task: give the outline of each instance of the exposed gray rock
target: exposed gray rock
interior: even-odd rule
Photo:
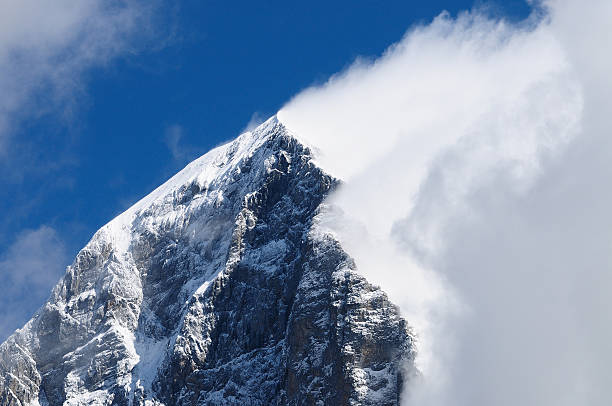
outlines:
[[[27,325],[0,346],[0,405],[286,405],[397,405],[403,381],[403,368],[412,364],[414,347],[408,327],[386,295],[357,273],[353,261],[331,235],[316,231],[316,219],[325,198],[339,182],[312,163],[312,152],[273,117],[257,129],[199,158],[157,190],[98,231],[74,261],[46,304]]]

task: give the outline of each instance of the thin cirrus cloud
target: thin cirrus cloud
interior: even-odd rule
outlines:
[[[299,94],[279,112],[279,119],[307,142],[319,149],[319,163],[345,182],[327,202],[327,209],[318,217],[318,225],[336,234],[367,278],[381,285],[399,306],[418,335],[420,377],[414,378],[402,397],[405,405],[608,405],[612,400],[608,370],[612,359],[612,301],[608,291],[612,283],[612,193],[609,186],[612,169],[612,145],[609,129],[612,59],[607,42],[611,34],[612,4],[606,1],[557,0],[535,3],[532,17],[516,25],[475,10],[452,17],[444,12],[430,24],[416,27],[375,62],[359,62],[322,85]]]

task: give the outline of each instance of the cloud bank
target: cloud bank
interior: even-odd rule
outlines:
[[[407,405],[603,405],[612,402],[608,367],[612,361],[612,300],[607,291],[612,284],[612,194],[609,186],[612,175],[612,141],[609,130],[612,59],[606,40],[611,37],[612,4],[602,0],[583,2],[560,0],[535,4],[533,16],[518,25],[490,17],[476,10],[452,17],[444,12],[429,25],[416,27],[376,61],[359,61],[324,85],[302,92],[279,112],[279,119],[318,150],[321,165],[345,180],[344,186],[328,200],[328,211],[321,216],[320,225],[335,233],[356,261],[362,273],[388,291],[419,335],[418,366],[423,376],[413,381],[402,398]]]

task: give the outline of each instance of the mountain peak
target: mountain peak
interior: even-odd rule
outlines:
[[[76,405],[288,404],[316,403],[351,404],[398,404],[404,366],[412,364],[413,350],[412,338],[404,320],[382,291],[366,282],[356,271],[354,262],[331,235],[312,231],[322,203],[338,182],[313,163],[312,150],[299,141],[275,116],[258,127],[198,158],[139,202],[100,229],[76,258],[46,304],[26,326],[0,346],[0,397],[5,405],[29,404]]]

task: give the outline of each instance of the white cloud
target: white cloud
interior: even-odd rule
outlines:
[[[48,1],[34,0],[0,0],[0,90],[0,153],[7,151],[7,144],[15,125],[22,119],[52,110],[58,114],[69,114],[75,104],[70,102],[83,91],[83,75],[87,69],[106,64],[116,57],[136,50],[134,40],[150,30],[149,23],[154,2],[147,4],[135,1],[67,0]]]
[[[612,301],[607,291],[612,284],[612,231],[610,177],[612,170],[612,140],[609,135],[612,54],[604,51],[611,36],[612,4],[605,1],[582,2],[563,0],[544,2],[545,13],[517,26],[472,12],[453,18],[444,13],[429,25],[415,28],[374,63],[358,63],[320,87],[301,93],[279,112],[280,119],[307,141],[321,149],[321,164],[347,182],[328,202],[335,206],[322,222],[337,234],[364,274],[387,290],[420,334],[419,364],[424,378],[410,386],[404,402],[417,405],[604,405],[612,402],[608,367],[612,361]]]
[[[67,264],[67,257],[64,245],[54,229],[47,226],[42,226],[35,230],[26,230],[19,234],[14,242],[0,258],[0,284],[3,288],[3,294],[0,300],[0,342],[22,325],[47,298],[52,288],[58,280]]]

